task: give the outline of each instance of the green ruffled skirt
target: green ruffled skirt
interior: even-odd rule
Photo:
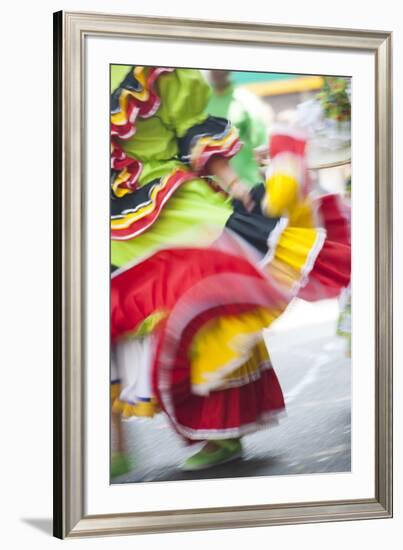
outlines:
[[[208,183],[198,178],[185,183],[178,189],[165,205],[156,222],[142,234],[128,241],[111,240],[111,261],[114,266],[121,267],[127,264],[132,264],[164,248],[171,247],[197,246],[202,247],[208,246],[219,237],[232,211],[230,200],[222,194],[212,189]]]

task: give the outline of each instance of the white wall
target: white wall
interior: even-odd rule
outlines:
[[[402,182],[403,119],[401,95],[403,88],[403,19],[398,12],[400,2],[393,0],[354,2],[343,0],[337,2],[286,0],[282,2],[264,2],[257,0],[242,2],[151,0],[144,2],[112,0],[58,2],[50,0],[31,2],[9,0],[2,5],[1,22],[1,139],[8,152],[2,159],[1,227],[3,267],[2,271],[0,310],[4,316],[2,358],[3,386],[0,399],[1,417],[4,423],[0,450],[1,470],[1,522],[0,538],[5,548],[47,549],[63,544],[44,532],[50,530],[52,483],[51,461],[52,435],[51,382],[52,378],[51,263],[52,246],[51,109],[52,12],[61,9],[235,20],[240,21],[394,30],[395,151],[395,205],[396,213],[395,280],[401,283],[402,277]],[[138,538],[102,539],[69,543],[87,548],[128,548],[140,543],[143,549],[167,547],[201,549],[206,547],[263,548],[333,549],[362,547],[368,550],[402,548],[398,537],[403,531],[402,473],[403,463],[401,428],[403,424],[402,387],[402,340],[401,336],[402,284],[397,284],[395,294],[396,321],[395,494],[395,519],[389,520],[208,532],[192,534],[149,535]]]

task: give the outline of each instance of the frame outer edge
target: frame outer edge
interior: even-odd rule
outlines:
[[[218,529],[226,529],[260,527],[314,523],[327,523],[339,521],[349,521],[367,519],[380,519],[388,517],[383,506],[373,498],[368,500],[310,504],[302,503],[288,505],[254,506],[242,508],[186,510],[179,510],[133,514],[115,514],[103,516],[88,516],[78,523],[69,536],[71,538],[174,532],[180,531],[185,532]]]
[[[55,210],[54,218],[55,230],[55,345],[54,366],[55,380],[54,467],[54,535],[61,538],[244,527],[391,517],[392,510],[392,464],[391,460],[392,412],[392,357],[391,314],[392,310],[391,187],[391,34],[386,32],[278,26],[178,19],[63,12],[54,15],[54,93],[55,166],[54,170]],[[333,502],[308,503],[217,509],[162,511],[131,514],[108,514],[101,516],[85,516],[84,503],[84,344],[85,314],[83,306],[85,252],[82,179],[83,107],[84,40],[86,35],[103,35],[107,34],[190,40],[264,44],[281,44],[342,49],[366,50],[376,54],[376,191],[377,195],[376,230],[377,259],[376,268],[377,311],[376,340],[376,476],[375,499]]]
[[[58,538],[63,538],[63,510],[64,490],[63,475],[61,469],[63,465],[63,417],[62,380],[63,376],[62,361],[62,272],[62,240],[63,236],[62,227],[62,152],[63,128],[62,87],[63,83],[62,70],[62,49],[63,45],[62,12],[53,13],[53,229],[54,233],[53,258],[53,339],[54,343],[53,354],[53,408],[54,412],[53,427],[53,535]]]
[[[159,16],[138,16],[100,13],[68,12],[67,15],[79,25],[86,34],[112,34],[116,36],[140,36],[148,38],[179,39],[193,40],[209,42],[227,42],[234,43],[284,45],[303,47],[328,47],[338,49],[345,49],[374,50],[386,39],[389,33],[385,31],[369,31],[357,29],[293,26],[253,23],[163,17]]]
[[[376,302],[376,386],[377,390],[376,401],[376,469],[377,473],[376,488],[376,496],[390,518],[393,514],[393,364],[393,215],[393,206],[392,151],[393,147],[392,120],[392,35],[390,34],[379,47],[376,53],[376,176],[377,183],[376,198],[377,217],[376,242],[378,258],[376,264],[376,287],[377,291]]]
[[[62,11],[63,54],[62,59],[63,81],[62,91],[63,127],[62,204],[62,284],[62,360],[63,376],[61,381],[62,407],[63,418],[62,423],[63,453],[62,476],[63,480],[62,511],[63,517],[62,538],[67,538],[85,515],[84,472],[85,441],[84,434],[84,390],[85,368],[83,348],[85,325],[85,318],[82,298],[84,293],[83,260],[85,253],[83,198],[84,194],[81,147],[84,142],[82,128],[84,122],[82,117],[84,92],[82,75],[84,68],[82,49],[82,34],[79,21],[67,13]]]

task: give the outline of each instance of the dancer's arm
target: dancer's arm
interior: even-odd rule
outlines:
[[[230,196],[241,201],[248,211],[252,210],[254,206],[254,203],[250,195],[250,189],[237,175],[229,163],[228,159],[214,155],[209,161],[207,167],[209,173],[217,178],[219,184],[224,190],[228,192]]]

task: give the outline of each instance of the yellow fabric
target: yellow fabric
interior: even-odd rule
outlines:
[[[312,258],[318,254],[323,244],[323,230],[317,228],[312,202],[309,196],[303,196],[296,176],[298,170],[293,159],[288,158],[281,171],[276,170],[273,175],[266,180],[266,209],[269,215],[276,216],[287,216],[288,220],[287,227],[281,234],[276,242],[269,243],[271,250],[271,260],[265,268],[284,288],[290,289],[301,281],[307,273],[312,265]]]
[[[251,351],[251,356],[243,365],[227,375],[223,377],[223,386],[227,382],[239,381],[244,380],[249,380],[253,375],[257,371],[261,368],[263,361],[270,363],[270,357],[263,339],[260,339]]]
[[[260,333],[262,329],[268,326],[281,313],[277,311],[272,311],[262,308],[257,308],[250,312],[239,315],[231,315],[215,318],[205,324],[196,334],[190,351],[191,373],[191,382],[192,386],[213,384],[234,372],[234,377],[241,376],[241,368],[247,368],[250,373],[251,364],[245,365],[251,355],[251,351],[261,339]]]
[[[201,328],[196,335],[193,342],[190,355],[191,361],[191,382],[193,387],[215,385],[218,379],[228,379],[229,375],[233,373],[235,378],[242,376],[242,369],[250,374],[259,365],[257,361],[250,363],[251,351],[256,342],[262,329],[269,326],[275,318],[279,316],[282,310],[279,306],[278,310],[272,311],[260,308],[242,315],[220,317],[210,321]],[[320,235],[322,230],[311,227],[286,227],[273,245],[273,256],[266,267],[271,276],[284,288],[290,289],[304,278],[312,264],[312,257],[316,256],[322,246]],[[310,207],[310,202],[295,204],[292,214],[301,225],[312,223],[312,211]]]
[[[129,193],[132,193],[132,190],[125,188],[120,188],[120,185],[128,180],[130,176],[130,174],[127,168],[123,168],[116,177],[112,185],[112,189],[115,195],[119,198],[120,198]]]
[[[131,90],[123,89],[119,97],[120,111],[111,115],[111,122],[116,125],[125,125],[128,121],[128,117],[127,113],[128,101],[131,96],[140,101],[147,101],[149,97],[149,91],[146,87],[146,80],[147,70],[143,67],[139,66],[135,68],[134,73],[135,76],[142,86],[142,90],[138,92]]]
[[[288,227],[281,235],[275,251],[275,258],[277,258],[297,271],[300,272],[306,263],[307,258],[316,241],[317,233],[317,229],[304,228]]]
[[[112,408],[111,406],[112,413],[121,415],[124,418],[128,418],[133,416],[146,417],[152,417],[161,411],[161,408],[155,398],[151,398],[151,400],[147,402],[137,402],[133,404],[128,403],[125,401],[120,399],[121,389],[121,384],[118,382],[112,382],[110,388],[110,392]]]
[[[111,384],[110,392],[111,390],[111,400],[112,402],[116,400],[119,396],[121,391],[121,385],[119,382],[115,382]]]
[[[294,202],[291,206],[289,210],[289,225],[295,227],[299,227],[312,228],[316,226],[314,216],[311,199],[308,197],[303,200],[298,200]]]
[[[118,382],[111,384],[111,391],[112,413],[121,415],[124,418],[128,418],[133,416],[146,417],[152,417],[161,411],[161,408],[155,398],[153,398],[148,402],[137,402],[133,404],[129,403],[120,399],[121,386]]]
[[[290,288],[296,283],[300,282],[305,275],[312,262],[311,258],[317,254],[322,246],[320,235],[322,231],[315,228],[291,227],[287,227],[282,233],[274,247],[274,252],[273,257],[266,267],[266,269],[283,287]]]
[[[122,414],[124,409],[126,405],[124,402],[117,398],[112,402],[112,413],[117,414]]]
[[[311,198],[302,196],[298,180],[295,176],[297,172],[290,169],[288,173],[285,168],[281,171],[277,171],[270,177],[266,181],[266,210],[268,215],[276,217],[277,216],[287,215],[289,219],[289,225],[299,227],[315,227],[315,222]]]
[[[266,209],[269,216],[275,217],[280,216],[287,212],[296,201],[297,199],[298,187],[298,182],[295,177],[292,176],[285,173],[277,172],[266,180]]]
[[[155,400],[151,400],[150,402],[138,402],[134,404],[125,403],[122,413],[122,418],[129,418],[133,416],[150,418],[156,415],[161,410]]]

